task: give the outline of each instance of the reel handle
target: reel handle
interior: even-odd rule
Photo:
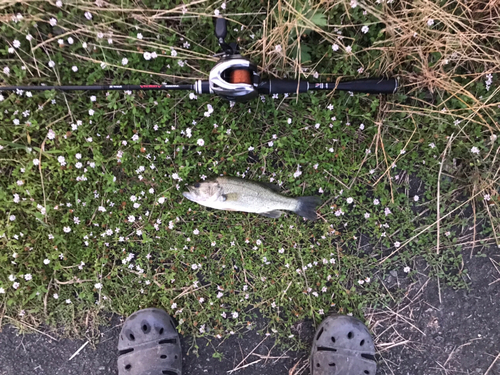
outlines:
[[[215,32],[214,30],[215,35],[219,42],[220,43],[224,43],[224,40],[227,34],[227,22],[225,18],[223,18],[217,17],[219,18],[215,18],[214,27],[215,25]]]

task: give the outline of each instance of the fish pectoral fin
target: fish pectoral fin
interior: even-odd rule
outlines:
[[[222,196],[222,200],[223,202],[228,201],[236,201],[238,198],[238,194],[236,193],[229,193],[227,194],[223,194]]]
[[[259,215],[271,218],[279,218],[283,213],[282,211],[278,210],[273,210],[273,211],[258,213]]]

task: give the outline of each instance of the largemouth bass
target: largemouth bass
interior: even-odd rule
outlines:
[[[321,198],[314,196],[308,196],[293,198],[284,196],[275,191],[278,187],[272,188],[263,183],[231,177],[217,177],[214,180],[196,183],[187,187],[189,191],[183,193],[184,197],[194,202],[204,206],[222,210],[250,212],[259,214],[266,217],[277,218],[281,216],[283,210],[295,212],[298,215],[311,220],[317,220],[316,208],[321,202]]]

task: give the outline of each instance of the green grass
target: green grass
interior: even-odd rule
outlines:
[[[461,248],[498,243],[498,202],[498,111],[497,74],[493,75],[493,88],[487,92],[484,77],[459,80],[479,102],[460,94],[437,89],[433,96],[411,85],[391,97],[344,93],[267,97],[234,106],[212,95],[190,99],[187,93],[133,92],[2,94],[0,105],[0,292],[1,314],[34,326],[43,322],[79,333],[88,317],[107,311],[127,315],[140,308],[158,305],[176,317],[183,334],[223,337],[250,329],[259,313],[270,319],[265,332],[294,344],[292,324],[304,319],[319,321],[331,311],[363,316],[364,308],[395,302],[405,291],[385,288],[382,281],[391,270],[411,279],[418,259],[426,260],[428,273],[457,288],[465,285]],[[267,34],[262,27],[266,9],[229,1],[224,12],[219,3],[205,2],[164,14],[175,5],[144,1],[142,10],[127,1],[108,5],[120,11],[81,1],[59,7],[34,1],[3,7],[0,46],[4,84],[128,84],[189,81],[206,76],[216,60],[212,56],[218,49],[209,16],[217,9],[234,19],[227,40],[239,38],[244,51],[263,66],[262,40],[274,40],[266,48],[276,52],[279,24]],[[387,49],[375,47],[392,40],[374,14],[332,2],[319,10],[329,26],[305,23],[313,30],[304,40],[313,63],[303,65],[323,79],[334,80],[339,75],[356,78],[387,73],[426,78],[420,70],[403,64],[387,69]],[[208,210],[181,197],[185,184],[221,174],[280,183],[286,196],[322,194],[321,219],[312,224],[290,213],[276,220],[250,214]],[[293,76],[296,66],[292,60],[301,51],[291,47],[278,56],[266,54],[265,70],[274,74]],[[334,42],[352,46],[353,53],[331,50]],[[157,52],[157,59],[144,60],[143,52]],[[437,245],[437,197],[439,196],[439,249]],[[333,28],[342,26],[344,39],[338,40]],[[478,225],[472,236],[464,236],[463,229]],[[24,16],[19,22],[9,21],[17,12]],[[8,53],[15,39],[22,45]],[[491,114],[482,117],[475,104]],[[57,28],[49,25],[50,18],[57,17]],[[90,21],[84,17],[87,10],[94,15]],[[370,25],[367,33],[360,32],[363,25]],[[209,105],[215,111],[205,117]],[[267,21],[275,22],[273,11]]]

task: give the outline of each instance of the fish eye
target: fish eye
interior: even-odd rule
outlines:
[[[199,188],[200,187],[200,183],[196,183],[193,185],[195,188]]]

